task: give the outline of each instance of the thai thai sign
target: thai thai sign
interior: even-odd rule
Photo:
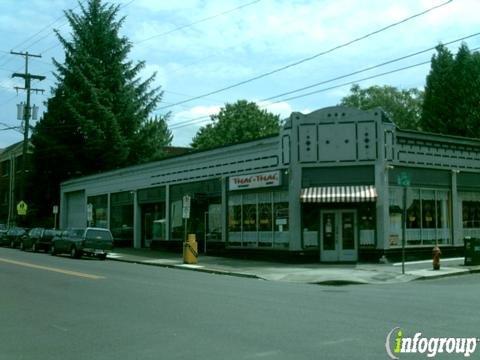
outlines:
[[[238,176],[234,176],[229,178],[229,190],[238,190],[258,188],[267,187],[277,186],[281,185],[281,171],[272,171],[270,172],[244,175]]]

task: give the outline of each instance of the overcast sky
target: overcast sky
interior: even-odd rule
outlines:
[[[479,22],[480,0],[455,0],[437,9],[332,51],[328,51],[438,5],[447,0],[256,0],[116,0],[110,2],[121,5],[120,14],[126,18],[122,32],[134,45],[129,57],[133,60],[145,60],[147,65],[142,76],[157,72],[156,82],[165,92],[157,113],[171,112],[169,124],[174,134],[173,145],[187,146],[199,127],[209,121],[207,115],[214,113],[225,103],[243,99],[257,102],[263,107],[286,118],[292,111],[309,112],[323,107],[336,105],[349,91],[349,83],[357,81],[363,87],[374,85],[390,85],[402,88],[423,87],[429,68],[427,64],[362,81],[358,80],[430,60],[432,51],[298,92],[264,101],[271,97],[339,77],[407,55],[480,32]],[[50,89],[54,84],[52,58],[63,60],[63,50],[53,34],[55,28],[67,37],[70,32],[62,10],[78,8],[78,2],[71,0],[0,0],[0,129],[21,123],[16,119],[16,104],[25,100],[25,92],[16,93],[12,86],[24,86],[21,79],[11,77],[11,72],[24,71],[23,57],[9,55],[10,50],[42,54],[42,58],[30,60],[30,73],[46,75],[47,80],[33,83],[33,87],[46,89],[45,94],[32,94],[32,103],[40,105],[40,112],[44,111],[43,103],[50,95]],[[22,136],[17,130],[1,130],[0,135],[0,149],[21,140]],[[274,73],[232,88],[177,105],[171,105],[229,87],[274,71]],[[465,40],[471,50],[480,46],[480,35]],[[323,90],[311,95],[287,99],[316,90]],[[308,61],[277,71],[301,60]],[[448,46],[455,52],[460,42]]]

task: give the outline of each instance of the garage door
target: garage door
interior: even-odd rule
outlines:
[[[65,193],[66,205],[66,209],[67,213],[66,216],[67,222],[66,227],[85,227],[87,223],[86,214],[85,195],[85,191],[76,191],[76,192]]]

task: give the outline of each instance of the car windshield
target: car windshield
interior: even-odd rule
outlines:
[[[112,236],[110,232],[105,230],[95,230],[91,229],[87,231],[87,233],[86,238],[90,240],[112,240]]]
[[[26,231],[25,230],[20,228],[13,228],[9,230],[9,234],[12,235],[16,235],[21,234]]]
[[[60,236],[62,232],[58,230],[45,230],[44,235],[45,237],[49,237]]]
[[[72,229],[68,231],[68,236],[75,237],[82,237],[84,232],[84,229]]]

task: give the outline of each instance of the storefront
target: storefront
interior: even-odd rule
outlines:
[[[91,225],[110,228],[119,245],[139,247],[180,245],[187,233],[195,233],[201,251],[215,247],[314,254],[323,262],[355,261],[366,258],[373,259],[399,252],[404,240],[408,253],[427,252],[436,244],[446,250],[462,248],[464,236],[480,236],[480,141],[401,130],[380,110],[364,111],[341,107],[332,107],[306,114],[292,113],[279,135],[201,152],[195,152],[151,163],[68,181],[61,185],[61,223],[63,227],[87,223],[86,204],[92,204],[93,214]],[[187,195],[191,200],[189,219],[185,220],[183,199]],[[407,211],[405,240],[402,236],[404,202]],[[399,180],[408,178],[408,185]]]

